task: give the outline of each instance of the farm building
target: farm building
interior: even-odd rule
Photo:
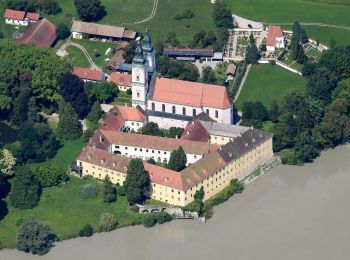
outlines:
[[[38,47],[47,48],[48,48],[52,46],[55,42],[57,38],[56,31],[56,26],[52,23],[46,19],[45,18],[31,25],[30,26],[26,32],[17,40],[19,44],[34,45]]]
[[[91,82],[104,81],[105,79],[105,75],[103,71],[95,69],[83,68],[78,67],[74,67],[73,70],[73,74],[80,78],[81,79],[86,82]]]
[[[127,41],[135,39],[136,35],[136,32],[130,31],[124,27],[120,27],[100,24],[83,22],[74,20],[71,29],[73,39],[82,39],[84,35],[88,35],[89,38],[97,38],[102,40],[115,41]]]
[[[267,39],[266,45],[267,47],[267,51],[275,51],[276,48],[285,48],[285,44],[283,31],[281,27],[279,26],[269,26],[268,34]]]
[[[33,22],[34,23],[40,20],[40,14],[21,11],[9,9],[6,9],[4,15],[5,22],[6,24],[22,26],[27,26],[31,23]]]
[[[168,57],[176,59],[181,60],[195,61],[196,59],[217,60],[222,60],[222,53],[217,53],[212,50],[214,49],[206,48],[208,49],[190,48],[164,48],[163,54]]]
[[[119,90],[124,91],[128,90],[126,89],[131,89],[132,86],[131,81],[132,81],[131,74],[127,74],[123,73],[114,72],[110,74],[108,81],[109,81],[117,85]]]

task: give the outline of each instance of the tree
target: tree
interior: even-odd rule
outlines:
[[[114,215],[110,213],[102,213],[100,217],[100,231],[104,232],[108,232],[113,230],[116,229],[117,225],[118,224],[116,219]]]
[[[315,158],[319,156],[320,152],[319,148],[317,148],[317,143],[314,141],[310,131],[303,131],[298,137],[295,146],[295,156],[298,164],[299,163],[309,162],[311,161]]]
[[[156,161],[152,158],[148,159],[147,162],[151,164],[156,165]]]
[[[87,117],[89,129],[93,130],[93,131],[97,129],[98,127],[98,123],[101,118],[102,117],[104,113],[99,102],[96,101],[93,105]]]
[[[47,187],[56,186],[58,185],[67,179],[67,175],[60,169],[49,163],[47,163],[38,167],[35,174],[42,187]]]
[[[332,49],[336,46],[337,42],[332,38],[331,37],[330,44],[330,49]]]
[[[213,16],[214,22],[216,26],[216,27],[220,28],[224,27],[222,28],[232,29],[233,27],[233,22],[232,13],[229,7],[222,2],[221,1],[217,1],[214,5]]]
[[[290,48],[291,50],[290,57],[292,60],[296,60],[298,56],[300,46],[298,37],[294,36],[294,33],[291,40]]]
[[[253,65],[257,64],[259,59],[260,59],[260,55],[258,50],[255,44],[253,44],[247,47],[247,48],[245,60],[247,64],[253,64]]]
[[[12,97],[11,97],[9,89],[6,83],[4,82],[0,82],[0,110],[4,110],[2,111],[9,110],[11,107],[12,101]]]
[[[117,197],[117,190],[113,185],[108,176],[107,174],[104,180],[104,185],[103,198],[105,203],[110,203],[115,201]]]
[[[116,96],[117,98],[118,90],[118,89],[114,83],[106,82],[88,82],[87,84],[86,82],[86,87],[89,99],[92,104],[97,101],[97,102],[102,103],[107,103],[113,101]]]
[[[179,43],[178,39],[176,37],[176,33],[172,31],[173,32],[169,32],[167,36],[166,43],[171,46],[174,47],[176,47]]]
[[[135,51],[137,44],[137,42],[135,41],[131,41],[128,45],[124,50],[123,54],[123,58],[125,63],[132,63],[132,61],[135,55]]]
[[[242,106],[242,119],[243,121],[256,120],[263,121],[267,120],[269,115],[267,109],[262,103],[263,102],[259,101],[254,102],[248,101],[249,102],[244,102]]]
[[[28,121],[33,123],[40,122],[42,118],[41,117],[39,114],[39,108],[37,104],[36,99],[35,97],[30,97],[28,106],[28,110],[27,119]]]
[[[202,215],[204,207],[203,200],[205,195],[203,186],[201,186],[201,188],[195,192],[194,197],[194,203],[195,209],[198,214],[198,215]]]
[[[82,237],[89,237],[93,235],[93,229],[91,225],[90,224],[86,224],[79,232],[79,236]]]
[[[297,57],[297,62],[301,64],[303,64],[307,63],[308,58],[305,54],[304,49],[302,46],[299,46],[299,49]]]
[[[4,198],[6,198],[6,197],[10,190],[10,185],[8,181],[6,176],[2,173],[0,171],[0,200]]]
[[[144,168],[142,160],[138,158],[130,160],[129,165],[127,171],[126,179],[124,184],[126,192],[126,196],[130,204],[141,203],[144,201],[145,197],[149,193],[150,189],[150,183],[151,185],[150,178],[148,172]]]
[[[331,97],[331,90],[335,89],[336,84],[336,80],[334,78],[328,71],[323,69],[319,69],[314,73],[310,76],[307,85],[307,92],[312,98],[323,100],[323,101],[328,103],[330,101]]]
[[[37,0],[37,2],[38,6],[41,11],[47,13],[45,14],[53,15],[57,14],[62,11],[59,5],[59,2],[55,0]]]
[[[59,137],[66,140],[74,140],[79,138],[82,134],[82,127],[77,115],[70,104],[69,103],[61,102],[59,108],[59,114],[60,116],[57,131]]]
[[[43,255],[49,252],[49,251],[53,245],[53,237],[54,237],[51,233],[51,229],[48,225],[40,223],[39,221],[31,220],[24,220],[18,229],[17,234],[17,249],[21,251],[28,252],[34,254]]]
[[[302,29],[300,23],[297,21],[296,20],[293,24],[292,28],[293,32],[293,36],[297,39],[298,45],[300,42],[300,38]]]
[[[15,173],[16,175],[12,184],[10,196],[11,202],[14,207],[21,209],[29,209],[35,207],[39,202],[41,192],[41,188],[40,184],[35,177],[29,168],[23,166],[15,168]]]
[[[56,33],[58,39],[63,39],[67,38],[70,34],[70,32],[68,28],[64,23],[60,23],[57,28]]]
[[[62,96],[66,102],[67,102],[73,107],[74,111],[78,114],[79,118],[82,118],[86,116],[90,109],[90,108],[87,95],[85,91],[84,84],[84,82],[78,77],[77,76],[70,73],[65,73],[61,78],[59,82],[60,86],[60,87],[59,91]]]
[[[5,175],[9,176],[13,174],[13,167],[14,167],[16,163],[16,159],[9,150],[8,150],[4,148],[0,152],[0,171]]]
[[[249,39],[249,41],[250,45],[255,44],[255,41],[253,33],[251,33]]]
[[[0,220],[2,220],[8,213],[8,209],[7,204],[4,200],[0,200]]]
[[[211,84],[215,84],[217,79],[216,78],[215,72],[213,70],[210,66],[205,66],[202,71],[202,82],[205,83]]]
[[[269,119],[274,123],[276,123],[278,120],[278,118],[280,115],[281,114],[280,111],[278,104],[276,100],[272,100],[271,105],[271,107],[269,113]]]
[[[139,131],[140,133],[145,135],[160,136],[164,136],[164,132],[159,128],[158,124],[153,122],[150,122],[146,124],[146,125],[139,129]]]
[[[86,21],[86,22],[95,21],[101,16],[101,10],[102,12],[101,5],[101,1],[99,0],[74,0],[74,3],[78,14],[81,20]]]
[[[302,28],[300,32],[300,41],[302,44],[306,44],[309,40],[309,39],[305,30],[305,29]]]
[[[172,138],[180,138],[182,135],[184,131],[184,128],[178,127],[170,127],[166,134],[167,137]]]
[[[30,97],[30,92],[29,88],[23,88],[19,94],[14,100],[13,106],[10,117],[12,122],[17,125],[27,120],[28,108]]]
[[[180,171],[185,168],[187,163],[187,159],[186,154],[181,146],[176,150],[172,151],[172,153],[171,153],[168,165],[168,168],[173,170],[176,171]]]

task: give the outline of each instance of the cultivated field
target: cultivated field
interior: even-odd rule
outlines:
[[[287,93],[293,90],[301,91],[305,91],[306,83],[306,79],[293,73],[286,70],[276,65],[264,64],[260,64],[252,67],[250,71],[246,81],[235,105],[240,110],[244,101],[261,101],[265,106],[269,107],[272,100],[281,101],[285,95]]]
[[[230,5],[233,12],[246,18],[259,21],[266,23],[275,23],[282,24],[291,23],[296,20],[306,23],[320,23],[344,26],[350,27],[350,21],[349,17],[350,11],[350,2],[347,0],[280,0],[247,0],[243,1],[235,0],[225,0],[226,3]],[[319,38],[322,43],[329,44],[331,38],[334,38],[338,43],[345,44],[350,42],[350,31],[346,30],[313,26],[305,26],[305,28],[312,38]],[[288,25],[286,28],[290,28]]]

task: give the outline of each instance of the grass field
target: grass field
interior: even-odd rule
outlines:
[[[79,67],[88,68],[90,67],[90,64],[86,58],[84,54],[81,50],[74,46],[70,46],[66,49],[68,53],[68,59],[71,65],[75,67]]]
[[[12,207],[8,197],[6,200],[9,211],[8,215],[0,222],[0,248],[7,247],[14,247],[16,235],[16,224],[19,219],[36,219],[48,224],[52,227],[54,233],[61,238],[66,238],[76,236],[81,228],[86,224],[90,224],[94,227],[94,231],[98,229],[100,215],[105,212],[112,212],[116,217],[120,226],[131,225],[138,218],[137,214],[130,211],[125,197],[118,196],[116,203],[104,204],[102,197],[103,184],[94,180],[85,180],[74,177],[70,177],[70,182],[60,187],[45,188],[42,193],[39,205],[33,209],[23,210],[16,209]],[[70,163],[76,158],[84,144],[83,138],[73,141],[66,141],[55,157],[50,162],[58,167],[67,169]],[[78,192],[80,186],[89,183],[97,185],[99,190],[99,194],[96,198],[85,200],[81,199]],[[31,166],[34,170],[36,165],[32,164]]]
[[[350,26],[350,21],[349,17],[350,11],[350,2],[347,0],[267,0],[247,0],[243,1],[235,0],[225,0],[226,3],[230,5],[233,12],[234,13],[249,19],[260,21],[267,23],[291,23],[296,20],[300,22],[313,23],[322,23],[346,26]],[[339,43],[343,44],[350,43],[350,31],[337,29],[312,26],[304,26],[308,34],[313,38],[319,38],[322,43],[329,44],[331,38],[334,38]]]
[[[261,101],[265,106],[269,107],[272,100],[281,101],[285,95],[287,93],[293,90],[301,91],[305,91],[306,83],[306,79],[293,73],[286,70],[276,65],[264,64],[260,64],[252,67],[250,71],[247,79],[245,83],[237,101],[234,105],[241,110],[243,102],[248,101]]]

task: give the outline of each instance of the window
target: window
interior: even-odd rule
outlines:
[[[176,112],[176,107],[174,106],[172,106],[172,113],[175,114]]]
[[[166,105],[162,104],[162,112],[165,112],[165,106]]]
[[[218,110],[216,110],[215,113],[215,118],[218,118]]]
[[[140,93],[138,91],[137,93],[137,97],[140,97]]]
[[[136,77],[137,82],[138,81],[140,81],[140,76],[138,74]]]
[[[206,109],[206,114],[209,115],[209,109]]]
[[[186,115],[186,108],[184,106],[182,110],[183,115]]]
[[[196,109],[193,109],[193,115],[195,118],[196,114]]]
[[[155,110],[155,104],[153,102],[152,104],[151,107],[152,105],[152,110]]]

